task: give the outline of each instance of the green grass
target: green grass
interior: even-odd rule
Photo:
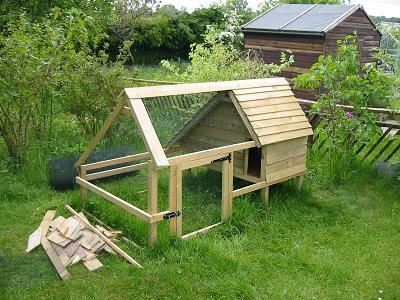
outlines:
[[[104,267],[90,274],[81,263],[68,269],[73,277],[68,282],[62,282],[41,247],[29,254],[25,253],[28,236],[39,225],[47,209],[57,209],[57,214],[69,216],[63,205],[69,204],[80,210],[79,190],[56,192],[47,187],[44,162],[59,155],[80,154],[90,138],[76,134],[76,126],[67,118],[59,120],[51,138],[31,146],[29,164],[24,170],[14,173],[9,170],[4,145],[0,145],[0,299],[35,299],[39,298],[82,299],[119,299],[123,298],[156,299],[220,299],[302,299],[317,298],[330,299],[355,298],[359,299],[372,298],[399,299],[400,259],[398,253],[400,242],[400,186],[398,182],[381,180],[368,168],[362,167],[351,158],[329,157],[333,164],[326,164],[326,157],[310,151],[308,175],[303,192],[297,193],[292,182],[271,187],[270,204],[265,208],[255,193],[235,200],[233,217],[206,235],[189,241],[175,241],[168,236],[168,224],[165,220],[159,224],[159,241],[155,248],[139,250],[123,243],[118,244],[143,265],[144,269],[136,269],[117,256],[105,255],[100,258]],[[221,174],[197,167],[191,175],[183,173],[183,230],[187,233],[217,222],[220,216]],[[121,228],[130,239],[145,246],[147,231],[146,224],[91,193],[88,210],[114,228]],[[144,209],[147,201],[146,171],[141,171],[137,175],[114,181],[98,183],[101,187]],[[162,144],[189,118],[187,114],[170,113],[166,110],[152,109],[149,113]],[[112,128],[113,138],[107,138],[100,148],[134,143],[136,152],[146,149],[138,131],[125,117]],[[164,170],[159,173],[159,211],[166,209],[168,201],[168,172]],[[143,68],[139,77],[164,80],[173,80],[157,68]],[[245,182],[234,180],[235,187],[242,187]]]
[[[110,255],[100,257],[105,266],[92,274],[81,265],[70,267],[72,278],[67,282],[61,282],[41,247],[28,254],[24,252],[28,236],[39,224],[46,210],[56,208],[58,214],[68,215],[62,205],[68,203],[79,207],[79,194],[77,190],[62,193],[53,191],[42,184],[23,184],[24,176],[4,173],[0,187],[0,224],[2,231],[0,238],[0,294],[6,299],[59,298],[63,299],[178,298],[223,298],[232,299],[275,298],[279,299],[294,298],[306,299],[313,298],[377,298],[379,289],[385,299],[399,299],[400,261],[397,250],[400,243],[400,187],[394,183],[366,179],[328,190],[319,190],[310,179],[301,193],[296,193],[292,182],[272,188],[270,204],[265,208],[255,194],[235,200],[233,218],[203,237],[184,242],[171,240],[167,235],[167,223],[160,224],[160,241],[154,249],[138,250],[123,244],[119,244],[145,267],[141,270],[136,269],[118,257]],[[184,231],[188,232],[215,222],[219,215],[220,174],[199,168],[192,175],[184,174]],[[92,196],[90,210],[112,226],[122,229],[133,240],[143,243],[146,238],[146,226],[102,200]],[[136,176],[101,184],[105,188],[125,197],[141,207],[145,205],[145,173],[140,173]],[[167,174],[160,174],[160,209],[165,208],[167,199]]]

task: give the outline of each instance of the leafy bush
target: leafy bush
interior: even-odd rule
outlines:
[[[25,162],[29,141],[36,138],[41,140],[49,134],[55,116],[65,113],[71,114],[77,118],[82,127],[87,133],[92,135],[103,121],[114,104],[123,85],[121,77],[124,71],[121,58],[119,63],[109,64],[107,56],[101,50],[97,56],[92,49],[97,46],[103,35],[101,31],[92,18],[77,10],[73,9],[67,12],[56,10],[50,18],[41,22],[28,21],[24,15],[9,25],[6,33],[0,37],[0,71],[2,75],[0,81],[0,133],[4,140],[10,156],[14,162],[21,165]]]
[[[253,50],[244,52],[240,50],[243,37],[241,34],[239,22],[237,20],[238,17],[233,14],[227,20],[223,27],[209,26],[204,37],[204,43],[197,44],[193,44],[189,54],[190,64],[183,73],[179,74],[178,69],[170,62],[162,60],[161,65],[173,72],[183,81],[192,82],[217,81],[242,79],[265,78],[278,73],[290,65],[293,61],[293,56],[287,57],[284,53],[282,56],[282,65],[268,64],[263,63],[262,59],[257,52]]]
[[[51,126],[54,110],[54,104],[59,97],[58,83],[55,76],[61,67],[62,59],[60,52],[62,37],[60,32],[51,27],[49,23],[38,24],[29,22],[22,15],[19,20],[9,26],[7,34],[0,37],[0,73],[2,74],[0,82],[0,132],[5,141],[11,158],[18,163],[24,163],[30,133],[42,136]]]
[[[344,41],[338,41],[338,50],[336,56],[320,56],[317,63],[313,65],[309,73],[303,74],[294,79],[295,87],[311,90],[316,93],[317,101],[312,107],[312,113],[320,114],[323,120],[316,130],[320,137],[325,140],[324,148],[315,147],[311,150],[310,173],[314,181],[318,181],[325,185],[341,183],[345,182],[351,177],[360,176],[365,168],[358,159],[354,151],[355,145],[369,141],[379,130],[375,124],[376,116],[364,108],[373,100],[379,99],[386,102],[393,94],[393,82],[391,77],[379,70],[372,64],[362,65],[359,60],[359,55],[355,36],[348,36]],[[341,106],[341,104],[347,104],[353,106],[353,108]]]
[[[125,71],[121,63],[108,63],[108,57],[103,51],[100,51],[99,56],[92,56],[82,52],[70,57],[65,67],[62,77],[62,87],[63,109],[67,112],[75,116],[87,135],[92,136],[96,133],[115,105],[118,99],[118,95],[124,86],[125,81],[123,78]]]
[[[329,136],[330,149],[349,150],[353,146],[356,141],[367,141],[376,129],[375,124],[375,115],[364,109],[372,100],[388,101],[392,95],[393,91],[393,83],[390,77],[386,74],[378,70],[374,65],[370,64],[362,65],[359,60],[359,54],[355,36],[348,36],[344,41],[338,41],[338,50],[336,55],[320,56],[317,63],[313,65],[309,73],[303,74],[294,79],[295,87],[305,89],[312,90],[316,93],[317,103],[313,105],[312,111],[323,115],[326,125],[322,131]],[[351,109],[340,106],[340,104],[348,104],[355,107]]]

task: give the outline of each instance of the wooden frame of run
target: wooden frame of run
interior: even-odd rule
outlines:
[[[170,221],[170,233],[179,238],[188,239],[203,233],[220,224],[232,215],[233,205],[233,198],[261,189],[261,196],[267,203],[269,186],[277,182],[267,182],[265,159],[261,163],[261,176],[249,186],[235,190],[233,188],[233,166],[234,152],[243,150],[258,146],[256,141],[248,141],[171,157],[167,158],[166,153],[173,153],[179,151],[179,147],[162,148],[142,99],[171,95],[190,94],[208,92],[228,92],[235,89],[246,88],[256,88],[261,84],[269,83],[282,84],[282,79],[276,78],[265,79],[189,84],[182,84],[178,86],[165,86],[130,88],[125,88],[115,108],[102,126],[76,164],[79,174],[76,178],[76,182],[80,187],[81,198],[85,207],[89,190],[148,223],[148,244],[153,245],[157,240],[157,223],[164,220]],[[221,161],[222,181],[221,222],[206,227],[183,236],[182,229],[182,171],[188,169],[211,164],[216,161]],[[122,114],[131,115],[135,121],[145,142],[148,152],[125,156],[98,162],[85,164],[86,160],[114,122]],[[91,183],[92,180],[148,168],[148,193],[147,212]],[[158,212],[158,170],[169,166],[169,210]],[[303,173],[296,175],[300,186]],[[114,167],[105,171],[95,171],[104,167]],[[142,162],[120,167],[121,164],[138,162]],[[266,153],[262,152],[264,158]],[[292,175],[288,178],[296,177]],[[245,175],[243,179],[248,179]]]

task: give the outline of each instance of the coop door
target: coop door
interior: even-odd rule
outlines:
[[[261,167],[261,156],[262,156],[261,152],[261,148],[254,147],[249,149],[248,150],[247,170],[247,175],[248,175],[256,177],[260,177]]]

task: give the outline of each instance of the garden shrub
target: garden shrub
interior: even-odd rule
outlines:
[[[356,144],[370,141],[371,137],[378,132],[378,128],[375,124],[376,115],[365,109],[372,101],[378,99],[387,102],[393,94],[393,83],[392,78],[378,69],[372,64],[361,64],[355,36],[351,35],[342,41],[338,41],[337,55],[320,56],[317,62],[312,67],[310,72],[302,74],[293,80],[296,88],[307,89],[315,92],[317,101],[312,107],[311,112],[320,114],[323,119],[324,126],[318,126],[319,134],[327,139],[325,147],[323,151],[327,151],[324,162],[329,165],[321,167],[321,170],[329,170],[329,174],[337,179],[344,178],[343,173],[351,174],[356,158],[353,149]],[[355,107],[351,109],[339,105],[346,104]],[[321,156],[321,153],[313,153],[317,156]]]
[[[93,18],[75,9],[65,12],[56,9],[50,17],[40,22],[29,21],[23,14],[16,20],[8,24],[8,28],[0,38],[0,71],[2,75],[0,79],[0,133],[5,142],[10,158],[18,165],[23,165],[26,160],[29,143],[32,139],[43,140],[50,134],[54,118],[66,113],[77,119],[83,129],[88,135],[92,135],[104,120],[115,103],[123,85],[123,54],[118,63],[111,64],[103,51],[99,51],[98,47],[103,35]]]

